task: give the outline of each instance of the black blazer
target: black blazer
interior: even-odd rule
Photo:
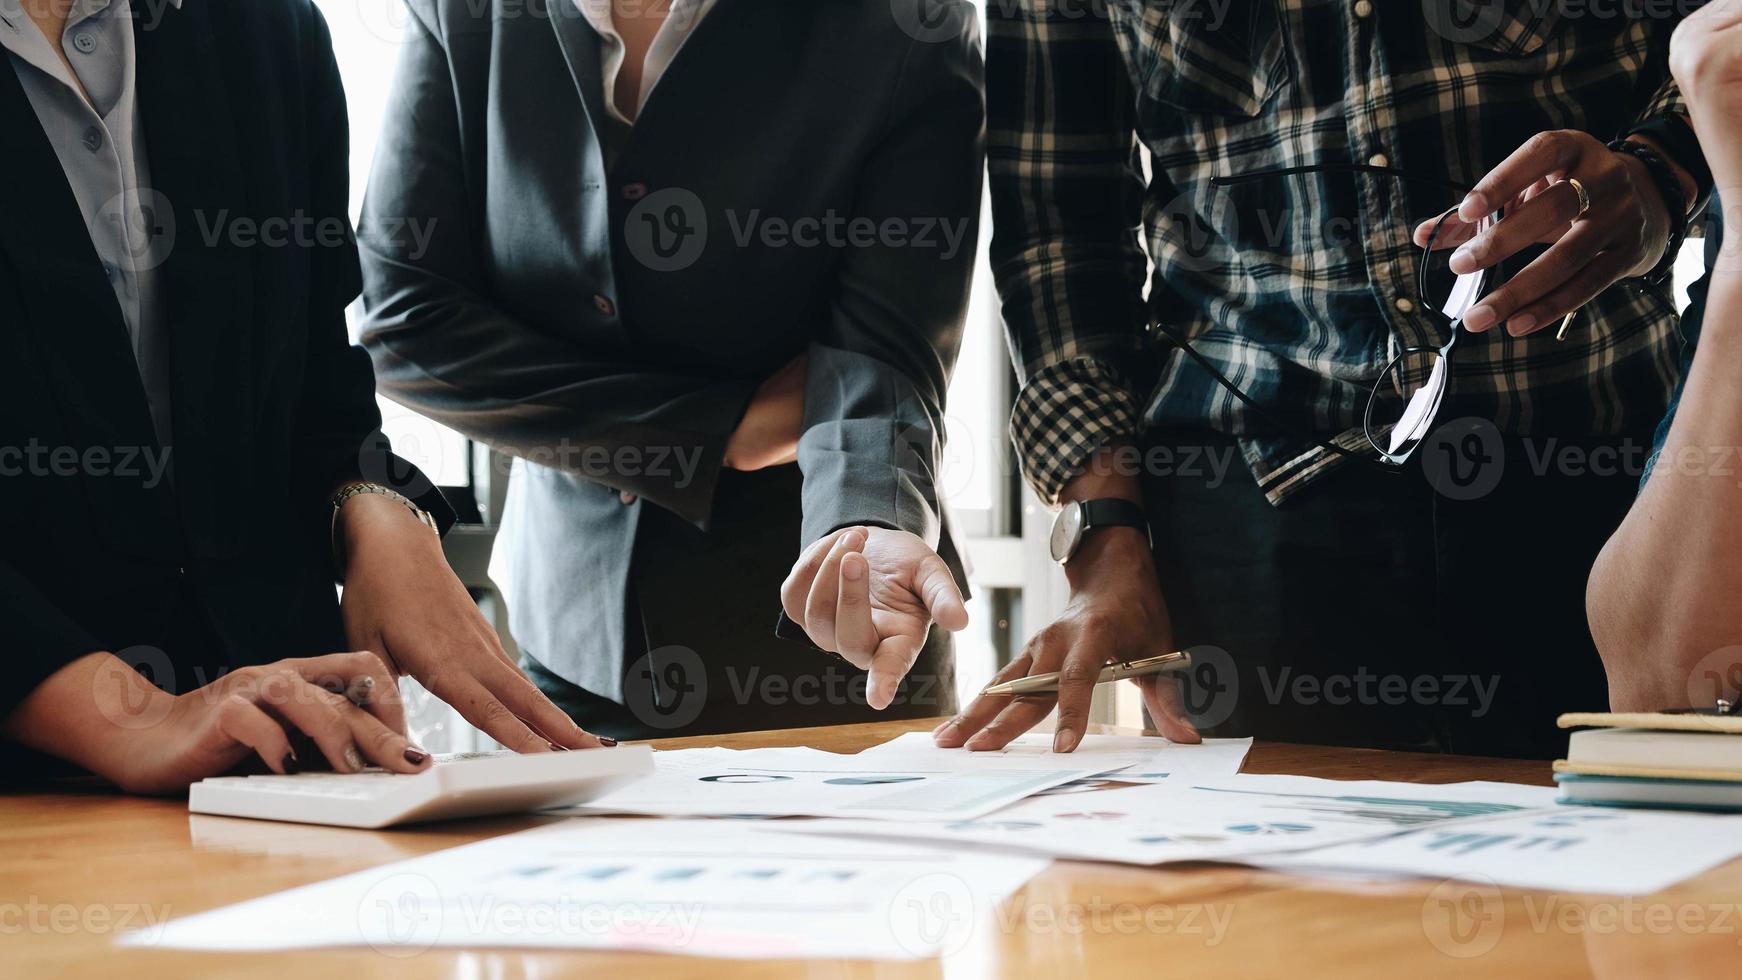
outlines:
[[[771,642],[781,575],[806,543],[844,525],[879,524],[931,537],[953,559],[934,488],[947,380],[958,349],[975,253],[983,171],[983,106],[977,21],[964,4],[934,27],[892,0],[722,0],[695,29],[619,143],[604,112],[598,37],[569,0],[409,0],[409,28],[361,223],[367,313],[364,336],[388,396],[516,457],[505,529],[514,634],[539,661],[586,690],[618,700],[629,595],[674,621],[695,589],[727,593],[746,626],[705,623],[665,642],[741,655]],[[720,467],[725,444],[759,382],[802,351],[810,355],[799,477],[750,480]],[[727,568],[756,569],[742,574],[703,572],[687,529],[707,529]]]
[[[156,197],[158,238],[141,251],[160,258],[172,348],[173,480],[154,481],[140,460],[158,447],[124,320],[57,159],[10,64],[0,69],[0,275],[0,602],[0,650],[12,671],[0,693],[0,711],[7,711],[53,671],[90,651],[126,652],[160,683],[184,690],[226,668],[343,649],[328,543],[329,494],[340,482],[358,477],[396,483],[448,523],[452,515],[428,481],[384,448],[368,357],[349,345],[343,310],[360,289],[355,247],[347,231],[283,247],[247,246],[246,222],[303,218],[346,230],[348,159],[344,99],[324,22],[309,0],[185,0],[136,19],[138,96]],[[205,649],[160,649],[171,633],[209,638]]]

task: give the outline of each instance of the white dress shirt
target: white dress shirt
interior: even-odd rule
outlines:
[[[669,10],[645,57],[639,93],[631,110],[636,117],[658,82],[696,27],[718,0],[671,0]],[[625,44],[615,25],[611,0],[572,0],[601,39],[603,78],[603,98],[607,113],[619,123],[631,124],[634,118],[619,107],[617,99],[617,80],[627,54]],[[638,0],[632,6],[639,11],[652,6],[659,0]]]

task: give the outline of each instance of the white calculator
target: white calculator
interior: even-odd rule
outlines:
[[[620,747],[520,755],[508,751],[437,756],[430,768],[416,774],[397,774],[374,768],[356,774],[312,773],[207,778],[190,787],[189,811],[195,813],[362,828],[520,812],[585,803],[654,771],[651,747],[624,745]]]

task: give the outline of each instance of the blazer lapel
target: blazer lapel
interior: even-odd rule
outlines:
[[[532,0],[533,5],[545,7],[560,47],[589,119],[595,132],[603,132],[608,124],[603,98],[603,75],[600,54],[601,39],[572,0]]]
[[[246,252],[223,242],[225,222],[250,217],[234,122],[212,33],[210,0],[183,0],[181,7],[167,6],[156,26],[136,28],[138,93],[152,182],[172,216],[174,240],[159,271],[172,344],[172,394],[177,473],[184,503],[190,509],[210,506],[203,498],[223,482],[222,459],[248,438],[252,325],[249,320],[249,270]]]
[[[91,240],[80,209],[58,159],[7,56],[0,54],[0,170],[10,188],[0,225],[0,245],[19,274],[19,291],[29,313],[22,328],[37,333],[37,345],[52,364],[66,367],[66,376],[57,384],[72,435],[97,446],[154,445],[149,413],[126,323]]]

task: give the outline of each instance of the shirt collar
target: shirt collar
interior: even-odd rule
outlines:
[[[14,31],[22,30],[23,22],[29,18],[23,11],[19,0],[0,0],[0,23]],[[148,5],[167,2],[170,7],[180,10],[183,0],[139,0],[139,2]],[[87,16],[91,11],[87,9],[82,12],[76,11],[70,14],[68,21],[69,26],[80,16]],[[609,13],[609,0],[605,0],[608,19]],[[96,9],[107,6],[106,2]],[[581,0],[582,4],[588,0]]]

